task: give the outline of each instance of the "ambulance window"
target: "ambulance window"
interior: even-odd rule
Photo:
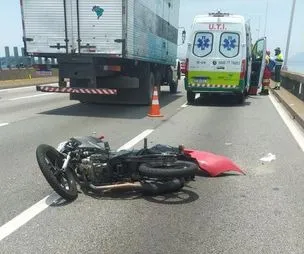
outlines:
[[[212,52],[213,46],[213,35],[212,33],[204,32],[197,32],[194,41],[193,50],[193,54],[196,56],[200,57],[204,57],[208,55]]]
[[[220,53],[224,56],[228,58],[231,58],[237,56],[239,53],[239,46],[240,38],[239,34],[235,33],[227,32],[225,32],[221,34],[220,43]]]
[[[262,40],[257,43],[256,53],[257,59],[259,59],[263,58],[264,48],[264,40]]]

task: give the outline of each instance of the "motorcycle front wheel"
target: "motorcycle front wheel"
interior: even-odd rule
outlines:
[[[148,177],[155,178],[163,178],[170,177],[168,178],[183,177],[190,177],[195,175],[198,170],[198,166],[194,163],[185,161],[177,161],[169,165],[164,165],[162,166],[151,163],[144,163],[139,166],[139,170],[140,174]]]
[[[71,201],[77,198],[78,194],[76,182],[72,173],[69,169],[64,172],[60,170],[62,167],[64,159],[63,155],[59,153],[56,149],[48,145],[42,144],[37,147],[36,152],[36,157],[39,167],[47,181],[54,190],[62,197],[67,200]]]

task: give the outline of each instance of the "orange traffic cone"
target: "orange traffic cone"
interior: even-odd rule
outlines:
[[[149,117],[163,117],[160,112],[160,108],[158,96],[158,90],[156,86],[155,85],[152,99],[152,104],[150,108],[150,110],[148,114]]]

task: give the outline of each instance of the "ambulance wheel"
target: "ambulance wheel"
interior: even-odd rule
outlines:
[[[248,97],[249,95],[249,89],[245,88],[244,93],[245,97]]]
[[[243,105],[245,101],[245,94],[243,93],[238,95],[238,99],[237,99],[239,104]]]
[[[187,101],[189,104],[193,104],[195,100],[195,93],[191,91],[187,91]]]

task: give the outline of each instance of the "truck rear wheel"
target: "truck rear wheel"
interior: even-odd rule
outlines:
[[[147,84],[148,92],[147,90],[147,95],[144,97],[147,97],[148,104],[150,105],[152,103],[153,93],[154,88],[155,84],[155,78],[153,72],[150,72],[149,79]]]
[[[149,105],[152,103],[153,91],[155,83],[155,80],[153,72],[150,72],[149,74],[144,77],[140,83],[141,88],[140,89],[140,95],[144,100],[144,104]]]
[[[180,61],[178,61],[177,70],[177,80],[180,80],[181,78],[181,65]]]
[[[177,86],[178,86],[176,82],[172,80],[170,84],[170,93],[177,93]]]
[[[140,68],[139,78],[139,86],[138,92],[135,92],[137,96],[141,98],[142,103],[145,105],[151,105],[152,101],[153,94],[153,90],[155,85],[155,78],[153,72],[151,72],[151,69],[149,64],[145,64]]]
[[[158,91],[158,95],[160,95],[161,91],[162,79],[160,71],[156,71],[154,74],[155,79],[155,83],[157,87]]]
[[[173,72],[171,68],[168,71],[168,78],[167,76],[168,80],[167,81],[169,85],[170,93],[177,93],[177,89],[178,83],[174,81],[173,76]]]

